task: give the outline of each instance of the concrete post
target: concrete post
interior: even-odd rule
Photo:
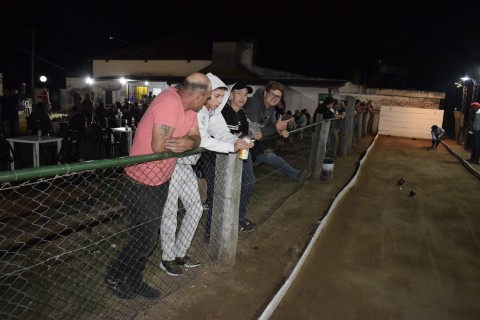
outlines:
[[[242,175],[242,160],[238,159],[238,154],[217,154],[216,160],[214,188],[211,232],[210,245],[211,252],[216,258],[219,264],[224,265],[230,265],[235,263],[238,239],[238,230],[239,208],[241,187]]]
[[[367,135],[368,125],[369,116],[369,112],[367,111],[365,111],[362,115],[362,126],[361,137],[363,137]]]
[[[329,120],[325,120],[318,124],[315,128],[314,136],[312,140],[311,150],[309,164],[309,170],[312,174],[312,178],[318,179],[321,177],[321,173],[326,152],[326,146],[328,138],[331,121]]]
[[[342,129],[340,133],[341,137],[340,138],[341,145],[340,146],[340,151],[339,156],[343,156],[348,154],[352,149],[352,142],[354,126],[355,102],[355,98],[348,96],[347,99],[347,103],[345,113],[346,111],[346,118],[342,120],[344,121]]]
[[[358,131],[356,133],[357,137],[357,141],[361,141],[363,131],[364,121],[364,114],[362,113],[357,115],[358,119]]]

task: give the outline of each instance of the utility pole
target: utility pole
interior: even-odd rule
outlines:
[[[462,91],[462,107],[461,109],[462,113],[465,113],[466,104],[468,89],[466,85],[467,84],[463,84]]]

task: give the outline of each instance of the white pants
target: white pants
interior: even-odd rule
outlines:
[[[163,253],[162,254],[162,260],[170,261],[178,257],[184,257],[190,245],[203,212],[202,204],[199,192],[197,177],[194,172],[191,165],[176,163],[170,182],[168,195],[163,212],[161,223],[160,232]],[[178,201],[180,199],[185,209],[185,214],[180,227],[177,238],[176,238]]]

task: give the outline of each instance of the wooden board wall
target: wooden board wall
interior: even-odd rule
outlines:
[[[443,117],[444,111],[436,109],[409,108],[405,107],[381,106],[380,113],[379,127],[378,134],[402,137],[426,139],[431,139],[431,126],[435,124],[441,127],[443,126]]]

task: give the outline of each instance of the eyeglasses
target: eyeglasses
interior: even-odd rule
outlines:
[[[269,97],[275,100],[279,100],[283,97],[281,95],[277,95],[275,94],[271,91],[268,92]]]

